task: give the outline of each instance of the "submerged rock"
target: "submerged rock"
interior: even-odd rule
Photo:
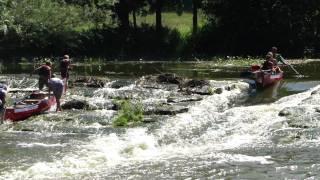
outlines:
[[[160,83],[166,83],[177,84],[181,84],[183,82],[183,78],[178,76],[176,76],[176,74],[167,73],[165,74],[161,74],[157,76],[157,82]]]
[[[216,88],[214,91],[214,93],[218,94],[222,94],[223,92],[223,88]]]
[[[315,112],[320,113],[320,107],[315,107],[314,110],[315,108]]]
[[[78,78],[72,81],[68,81],[70,82],[70,86],[83,86],[95,88],[99,88],[104,87],[106,80],[98,78],[92,77],[78,77]]]
[[[183,87],[187,87],[191,88],[198,87],[208,86],[209,85],[209,81],[205,80],[197,80],[193,79],[188,81],[187,82],[182,84]]]
[[[200,101],[204,98],[202,97],[198,95],[199,96],[183,96],[169,97],[167,98],[167,102],[170,103],[174,103],[185,102]]]
[[[311,95],[316,95],[320,94],[320,89],[318,89],[313,91],[312,90]]]
[[[127,80],[117,80],[111,84],[111,88],[119,89],[120,88],[131,85],[133,83],[131,81]]]
[[[225,86],[225,90],[230,91],[235,89],[238,87],[234,84],[229,85]]]
[[[190,94],[208,95],[212,95],[216,93],[215,90],[217,89],[214,89],[211,87],[207,85],[202,87],[188,88],[187,87],[186,92]],[[217,91],[218,94],[220,91]],[[219,93],[221,94],[223,92]]]
[[[85,100],[79,100],[73,99],[73,100],[66,102],[61,105],[62,109],[79,109],[94,110],[98,108],[94,106],[89,104],[89,102]]]
[[[144,123],[152,123],[160,121],[162,121],[168,118],[168,116],[164,115],[146,115],[143,120]]]
[[[279,116],[287,116],[291,115],[291,112],[286,109],[284,109],[280,111],[278,115]]]
[[[174,106],[170,105],[162,105],[164,106],[156,107],[153,109],[148,110],[144,112],[145,115],[149,115],[153,114],[158,115],[175,115],[181,113],[187,112],[188,111],[188,107],[182,106],[172,105]]]
[[[157,79],[158,76],[147,76],[140,78],[136,83],[136,85],[142,87],[142,88],[151,89],[161,89],[171,91],[177,91],[178,89],[179,84],[163,83],[159,83]]]

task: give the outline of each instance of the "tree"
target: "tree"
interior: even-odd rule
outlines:
[[[192,9],[193,15],[193,33],[196,33],[198,29],[198,8],[200,7],[201,3],[202,0],[192,0],[192,5],[193,5],[192,7],[193,11]]]
[[[155,0],[156,2],[155,1],[156,16],[156,29],[157,31],[161,31],[162,27],[162,14],[163,0]]]
[[[148,1],[151,6],[151,10],[154,10],[156,14],[156,29],[157,31],[161,31],[162,29],[162,11],[164,0],[148,0]]]
[[[10,15],[10,8],[12,5],[10,0],[1,0],[0,3],[0,34],[5,36],[6,35],[8,34],[10,28],[14,28],[13,23],[14,21],[13,16]]]
[[[224,49],[238,54],[242,52],[249,53],[266,51],[272,45],[278,45],[295,55],[301,55],[305,46],[309,46],[310,45],[319,39],[317,32],[319,25],[316,20],[319,16],[319,9],[320,4],[318,0],[302,1],[298,0],[247,0],[204,0],[203,8],[213,24],[216,24],[223,39],[219,39],[220,43],[225,46]],[[313,39],[311,42],[306,39]]]

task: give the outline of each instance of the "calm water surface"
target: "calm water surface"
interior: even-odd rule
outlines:
[[[247,84],[237,77],[246,68],[228,66],[212,68],[207,61],[208,66],[198,66],[199,62],[178,63],[174,62],[119,62],[93,66],[75,66],[72,72],[73,77],[84,75],[105,77],[111,79],[104,88],[94,89],[76,87],[70,90],[63,100],[84,99],[102,108],[93,111],[71,110],[59,113],[51,112],[17,123],[6,123],[0,126],[0,179],[165,179],[320,179],[320,173],[320,133],[320,93],[314,93],[320,90],[320,75],[317,71],[320,67],[320,63],[313,63],[294,66],[305,76],[298,78],[288,69],[284,80],[269,88],[248,93]],[[214,84],[235,84],[237,88],[218,95],[204,96],[203,100],[189,105],[189,111],[178,115],[158,117],[159,121],[132,128],[112,128],[112,118],[116,115],[115,111],[104,108],[111,98],[129,92],[144,103],[160,103],[173,93],[162,89],[151,90],[136,86],[134,82],[146,74],[175,73],[185,77],[210,80]],[[31,79],[28,75],[33,66],[13,64],[2,65],[0,80],[10,82],[10,87],[25,88],[37,88],[36,74]],[[118,89],[111,88],[112,83],[119,79],[128,81],[128,85]],[[23,93],[11,94],[12,101],[24,97]],[[284,109],[292,113],[287,116],[279,116],[279,112]]]

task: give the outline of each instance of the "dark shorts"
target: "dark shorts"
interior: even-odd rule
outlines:
[[[48,88],[48,81],[47,77],[40,76],[39,79],[39,90],[42,90],[45,84]]]
[[[61,78],[64,79],[66,78],[67,80],[69,77],[69,72],[67,71],[61,71]]]

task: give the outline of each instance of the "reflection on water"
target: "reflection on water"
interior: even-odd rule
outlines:
[[[285,79],[277,82],[273,85],[263,89],[259,89],[251,94],[251,95],[246,104],[250,105],[257,104],[269,103],[274,102],[282,97],[290,95],[308,90],[320,84],[320,81],[308,81],[301,79]]]

